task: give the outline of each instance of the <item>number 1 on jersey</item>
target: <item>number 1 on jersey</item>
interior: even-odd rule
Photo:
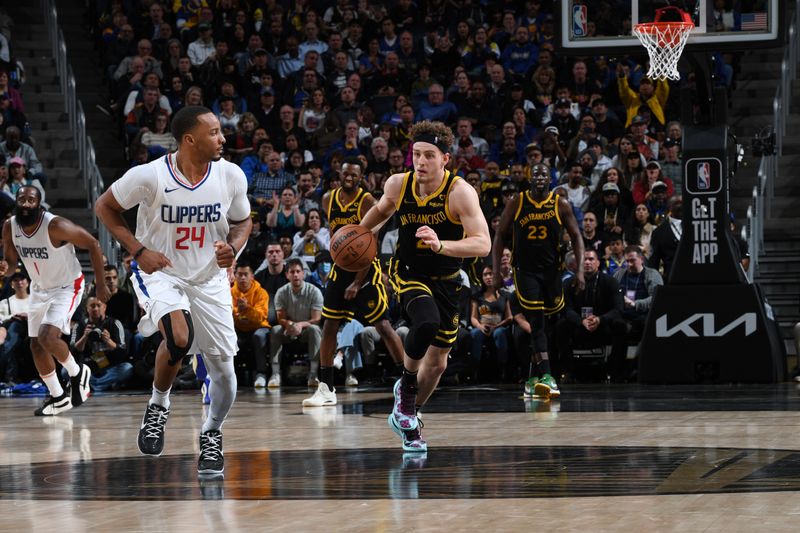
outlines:
[[[187,240],[191,242],[199,242],[198,247],[202,248],[204,246],[205,236],[205,227],[177,227],[176,231],[178,235],[175,245],[175,250],[189,250],[190,248],[189,244],[184,244]]]

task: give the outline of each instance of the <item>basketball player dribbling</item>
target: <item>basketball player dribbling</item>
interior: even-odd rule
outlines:
[[[512,242],[515,294],[525,317],[531,325],[531,362],[528,379],[524,387],[524,398],[557,398],[561,393],[551,373],[545,328],[545,316],[559,312],[565,306],[561,276],[561,241],[562,227],[567,231],[576,257],[583,257],[584,245],[571,205],[568,200],[549,190],[550,184],[550,168],[544,164],[536,164],[531,169],[532,180],[530,190],[521,192],[504,207],[493,245],[493,275],[495,288],[503,287],[503,277],[499,269],[503,251],[506,247],[506,233],[511,233]],[[575,282],[580,290],[584,289],[583,261],[578,261]]]
[[[143,454],[160,455],[163,451],[165,427],[170,411],[170,390],[185,355],[202,352],[211,382],[211,403],[199,437],[200,451],[197,470],[201,474],[222,474],[224,466],[221,427],[235,399],[237,382],[233,362],[237,349],[237,337],[234,328],[231,293],[226,271],[246,242],[252,226],[245,174],[238,166],[221,159],[224,138],[217,117],[203,106],[186,106],[174,115],[171,130],[178,143],[178,150],[147,164],[131,168],[99,198],[96,207],[96,214],[123,247],[133,254],[132,269],[136,294],[145,311],[138,328],[145,337],[160,332],[163,338],[157,352],[153,389],[139,430],[138,447]],[[121,213],[139,205],[135,237],[124,221]]]
[[[403,357],[403,348],[401,340],[387,319],[388,299],[382,277],[382,270],[377,257],[368,268],[357,273],[349,272],[334,266],[326,286],[322,314],[324,319],[322,342],[320,348],[320,383],[314,395],[303,400],[303,407],[320,407],[336,405],[337,399],[333,385],[334,375],[333,361],[338,331],[341,323],[356,318],[364,324],[373,325],[383,340],[393,360],[400,362]],[[331,235],[346,224],[357,224],[376,202],[375,198],[360,186],[363,174],[362,162],[356,158],[348,158],[343,163],[341,173],[341,186],[326,193],[321,200],[329,221]]]
[[[456,339],[459,325],[458,304],[461,281],[460,271],[463,258],[487,256],[491,246],[487,222],[481,211],[478,196],[474,188],[445,169],[450,159],[450,148],[454,141],[452,131],[440,122],[422,121],[410,128],[414,171],[391,175],[384,187],[384,193],[378,202],[364,217],[360,224],[370,229],[376,228],[397,212],[400,218],[397,250],[390,266],[390,280],[398,294],[403,312],[410,324],[410,330],[405,342],[404,368],[402,377],[394,386],[394,406],[388,420],[390,427],[401,437],[404,452],[427,452],[427,444],[421,435],[421,425],[416,413],[434,391],[447,365],[447,357]]]
[[[17,191],[15,216],[4,223],[2,231],[5,261],[0,261],[0,275],[14,274],[13,266],[21,259],[31,279],[30,306],[27,319],[31,350],[36,368],[49,392],[42,405],[33,413],[38,416],[53,416],[80,405],[89,397],[91,372],[87,366],[76,362],[62,336],[69,333],[71,317],[81,301],[85,283],[80,264],[75,254],[75,246],[89,251],[96,281],[96,297],[104,303],[111,297],[104,283],[104,261],[99,242],[85,230],[66,219],[45,211],[41,206],[41,193],[36,187],[24,186]],[[58,378],[53,358],[59,361],[70,377],[66,391]]]

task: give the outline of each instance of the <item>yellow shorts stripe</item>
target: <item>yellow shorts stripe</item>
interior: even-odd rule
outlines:
[[[455,343],[457,339],[457,335],[449,337],[445,337],[441,335],[436,335],[435,340],[449,344],[453,344]]]
[[[346,310],[337,310],[328,308],[323,306],[322,313],[323,317],[336,320],[337,319],[350,319],[355,316],[354,312]]]

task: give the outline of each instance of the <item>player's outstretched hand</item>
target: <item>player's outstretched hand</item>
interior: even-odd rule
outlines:
[[[226,242],[218,240],[214,242],[215,252],[217,263],[220,268],[227,268],[232,266],[235,258],[232,246]]]
[[[137,264],[141,270],[148,274],[152,274],[153,272],[161,270],[164,268],[173,266],[171,262],[163,253],[148,249],[145,249],[136,260]]]
[[[416,233],[416,238],[420,239],[423,243],[431,248],[434,252],[438,252],[441,248],[440,241],[437,234],[433,229],[426,225],[419,227]]]
[[[105,303],[110,299],[111,295],[109,290],[105,283],[101,282],[96,283],[95,294],[96,298]]]

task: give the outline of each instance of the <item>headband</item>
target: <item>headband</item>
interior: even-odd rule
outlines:
[[[444,140],[439,136],[429,133],[420,133],[413,138],[413,143],[420,142],[424,142],[432,144],[439,148],[442,153],[449,153],[451,149]]]

